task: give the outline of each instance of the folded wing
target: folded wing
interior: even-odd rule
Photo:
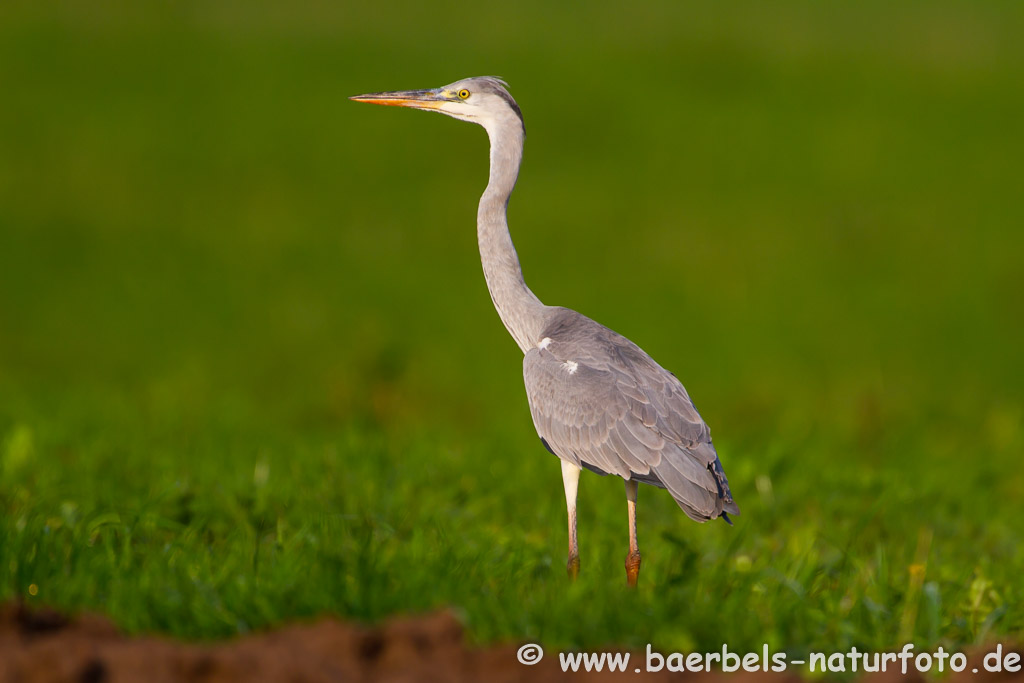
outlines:
[[[546,330],[544,347],[530,350],[524,358],[524,379],[534,423],[539,435],[558,457],[601,473],[609,473],[666,488],[688,516],[700,522],[718,517],[724,512],[738,513],[707,428],[680,382],[628,339],[571,310],[561,308]]]

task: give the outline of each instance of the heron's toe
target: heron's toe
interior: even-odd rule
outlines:
[[[639,552],[632,552],[626,557],[625,566],[628,586],[632,587],[636,587],[640,570],[641,562],[641,556]]]
[[[569,557],[567,564],[567,574],[571,580],[575,580],[578,576],[580,569],[580,561],[578,555],[574,555]]]

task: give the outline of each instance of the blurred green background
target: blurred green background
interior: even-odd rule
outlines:
[[[904,642],[966,644],[1024,632],[1024,482],[1021,161],[1024,157],[1024,6],[1016,2],[752,2],[430,3],[232,2],[135,3],[115,1],[0,4],[0,596],[108,613],[125,629],[212,638],[328,611],[361,620],[452,605],[478,641],[531,639],[558,646],[653,643],[656,649],[771,645],[794,653],[856,644],[878,649]],[[585,475],[580,487],[581,579],[570,585],[564,575],[564,502],[557,462],[537,443],[522,390],[520,355],[490,306],[475,248],[475,202],[487,179],[487,142],[483,130],[442,117],[355,105],[347,96],[375,90],[433,87],[482,73],[505,77],[525,114],[529,141],[509,219],[528,282],[545,303],[570,306],[632,338],[683,380],[710,426],[742,512],[735,527],[691,524],[662,491],[640,493],[641,589],[624,588],[626,522],[621,481]]]

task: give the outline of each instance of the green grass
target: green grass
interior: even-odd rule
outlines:
[[[376,9],[312,2],[288,6],[221,1],[141,9],[119,1],[48,9],[6,3],[0,11],[0,542],[0,597],[109,613],[123,628],[198,638],[223,636],[325,611],[369,622],[395,613],[455,606],[478,641],[534,639],[554,647],[652,643],[659,650],[773,647],[790,651],[966,644],[1024,634],[1024,475],[1021,181],[1024,11],[1016,3],[747,3],[727,11],[714,3],[645,2],[627,12],[612,2],[561,8],[538,2],[468,11],[461,3]],[[544,301],[573,307],[628,335],[681,377],[710,425],[742,512],[734,528],[689,523],[665,493],[644,487],[640,495],[641,588],[625,590],[626,519],[621,482],[585,475],[581,485],[580,532],[583,572],[575,585],[564,578],[564,504],[558,467],[533,433],[521,384],[520,356],[491,308],[478,265],[473,220],[486,172],[486,140],[481,130],[440,117],[353,105],[345,97],[370,90],[433,86],[483,72],[505,76],[525,113],[530,140],[510,219],[528,281]]]

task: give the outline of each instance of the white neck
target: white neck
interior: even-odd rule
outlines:
[[[510,111],[504,118],[487,122],[484,126],[490,138],[490,172],[489,183],[480,200],[478,212],[478,241],[485,278],[494,305],[503,323],[524,354],[539,342],[548,309],[526,285],[508,227],[506,210],[509,197],[515,185],[522,156],[525,134],[520,119]]]

